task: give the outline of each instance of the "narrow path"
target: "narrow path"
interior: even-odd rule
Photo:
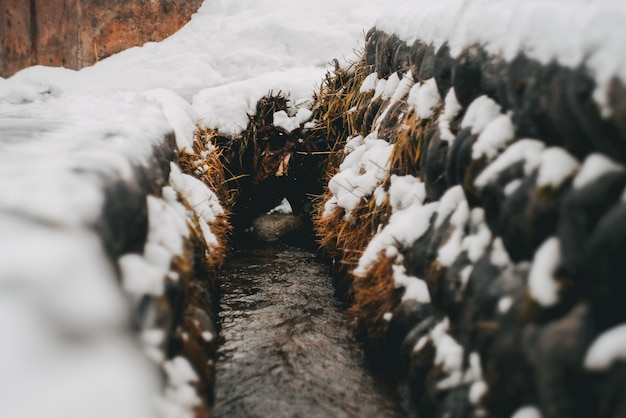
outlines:
[[[397,399],[385,385],[375,379],[366,367],[359,344],[355,341],[342,308],[333,295],[332,284],[325,267],[316,261],[311,253],[299,249],[284,246],[249,250],[235,254],[220,274],[223,292],[221,306],[222,334],[225,341],[219,350],[215,417],[394,417],[405,416]]]

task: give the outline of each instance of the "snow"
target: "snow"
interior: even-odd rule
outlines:
[[[355,209],[362,199],[371,195],[387,176],[389,171],[389,160],[393,146],[371,134],[366,138],[349,153],[341,164],[339,172],[333,176],[328,185],[333,196],[325,205],[324,217],[329,216],[336,207],[344,209],[346,219],[350,218],[351,212]],[[353,146],[354,141],[345,146]]]
[[[461,124],[461,128],[471,128],[471,133],[475,135],[482,133],[489,124],[492,121],[501,115],[501,107],[492,99],[484,95],[477,98],[468,106]]]
[[[412,71],[408,71],[404,74],[402,79],[393,93],[390,100],[392,104],[397,102],[405,98],[409,93],[416,83],[412,75]]]
[[[130,294],[139,297],[143,295],[161,296],[164,292],[164,273],[146,261],[141,255],[135,254],[127,254],[119,258],[118,262],[120,266],[124,289]]]
[[[189,205],[189,206],[195,210],[199,218],[209,224],[215,221],[218,216],[224,213],[224,212],[215,193],[206,186],[203,182],[192,176],[182,173],[177,165],[172,162],[170,169],[170,182],[172,186]]]
[[[405,290],[402,300],[403,302],[409,300],[414,300],[420,303],[430,303],[431,301],[429,290],[425,281],[416,277],[406,275],[406,268],[402,265],[396,265],[392,266],[395,286],[397,288],[403,287]]]
[[[498,307],[498,312],[501,314],[505,314],[510,310],[513,305],[514,301],[513,298],[507,296],[499,299],[497,307]]]
[[[284,128],[287,132],[291,132],[294,130],[299,128],[312,117],[313,112],[305,107],[298,109],[295,115],[291,116],[286,112],[284,111],[275,112],[273,115],[273,120],[274,126]]]
[[[376,90],[378,81],[378,72],[374,72],[365,77],[360,87],[359,91],[360,93],[364,93]]]
[[[454,227],[452,234],[448,238],[446,242],[438,249],[437,260],[443,267],[451,267],[463,250],[464,227],[470,218],[470,210],[467,202],[464,198],[455,209],[451,217],[451,226]]]
[[[542,414],[538,408],[534,406],[524,406],[515,411],[511,417],[512,418],[542,418]]]
[[[560,262],[560,243],[557,237],[551,237],[544,242],[535,253],[528,279],[528,289],[531,297],[544,307],[550,307],[556,304],[559,298],[559,286],[554,277],[554,273]]]
[[[420,204],[415,204],[405,209],[393,212],[387,225],[378,233],[374,236],[359,259],[358,266],[353,272],[356,277],[365,276],[370,268],[376,263],[380,254],[386,252],[388,247],[394,247],[398,249],[407,249],[428,230],[430,218],[437,208],[439,202],[434,202],[423,206]],[[407,225],[412,225],[408,229]]]
[[[492,237],[491,231],[485,221],[485,215],[483,207],[473,208],[470,214],[470,226],[472,230],[463,240],[461,246],[462,250],[466,252],[471,262],[476,263],[482,256],[491,243]]]
[[[414,101],[414,108],[418,117],[422,119],[429,119],[433,117],[437,108],[441,104],[441,99],[438,91],[436,82],[434,78],[432,78],[425,81],[419,88],[416,93]]]
[[[392,98],[401,81],[397,73],[395,72],[388,76],[387,81],[384,85],[384,88],[381,93],[381,100],[388,100]]]
[[[466,202],[465,195],[462,186],[457,185],[448,189],[440,199],[440,204],[437,211],[437,217],[435,223],[435,228],[441,227],[449,215],[453,213],[462,202]]]
[[[584,368],[589,371],[600,372],[608,370],[615,362],[622,361],[626,361],[626,324],[620,324],[609,329],[598,336],[592,343],[585,356],[584,363]]]
[[[405,209],[415,204],[420,205],[424,203],[426,196],[425,184],[418,178],[411,176],[402,176],[392,175],[390,181],[389,194],[391,207],[394,212]]]
[[[573,185],[574,188],[579,189],[587,186],[602,176],[607,174],[624,172],[624,166],[616,162],[610,158],[600,153],[592,153],[584,161],[582,166],[576,177],[574,178]]]
[[[538,174],[537,187],[549,187],[556,189],[561,186],[564,181],[572,177],[578,170],[580,165],[577,159],[565,150],[557,147],[552,147],[543,151],[541,155],[541,160]]]
[[[451,132],[450,125],[456,116],[462,111],[462,107],[458,101],[454,88],[452,87],[449,91],[444,100],[444,109],[438,120],[439,128],[441,132],[441,136],[442,140],[447,141],[451,145],[456,137],[454,133]]]
[[[514,127],[512,123],[510,115],[500,115],[488,123],[482,131],[477,140],[474,144],[472,150],[472,159],[478,159],[484,157],[489,161],[493,160],[514,138]]]
[[[539,140],[531,139],[520,139],[512,144],[483,170],[475,180],[475,186],[480,190],[496,179],[500,173],[519,161],[525,161],[524,169],[526,176],[536,169],[535,168],[541,164],[541,153],[545,148],[545,144]]]
[[[491,252],[492,250],[490,260],[493,265],[501,267],[505,267],[511,264],[510,258],[502,240],[503,239],[499,237],[497,237],[492,241]]]

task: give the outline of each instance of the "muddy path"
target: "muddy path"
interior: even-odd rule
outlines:
[[[330,277],[324,265],[319,263],[310,252],[286,246],[275,246],[241,251],[233,254],[220,274],[222,284],[221,317],[223,342],[219,350],[215,417],[394,417],[407,416],[399,405],[399,401],[387,385],[374,377],[365,364],[361,348],[349,328],[344,309],[334,296]]]

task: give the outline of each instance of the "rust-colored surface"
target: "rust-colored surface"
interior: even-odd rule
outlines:
[[[92,64],[99,60],[133,46],[142,45],[147,42],[165,39],[183,26],[197,10],[203,0],[0,0],[0,76],[7,77],[28,66],[38,64],[78,69]]]

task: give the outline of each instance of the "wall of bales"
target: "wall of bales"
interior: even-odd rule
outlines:
[[[521,54],[509,62],[474,45],[452,59],[446,44],[438,49],[419,41],[409,44],[374,28],[368,34],[362,62],[349,72],[352,81],[333,91],[331,83],[326,83],[329,98],[342,91],[338,117],[352,139],[342,154],[348,158],[352,152],[391,144],[390,158],[384,168],[361,164],[357,176],[379,176],[375,187],[365,193],[337,176],[317,208],[316,229],[325,252],[334,260],[338,288],[349,298],[370,358],[402,381],[416,416],[482,416],[505,417],[513,415],[555,417],[623,416],[626,410],[626,368],[623,324],[626,319],[623,300],[626,290],[624,255],[626,248],[626,90],[615,80],[609,94],[610,115],[603,118],[593,98],[595,82],[585,68],[567,68],[554,63],[545,66]],[[359,203],[349,208],[341,192],[349,186]],[[329,169],[330,176],[348,169],[337,161]],[[606,343],[612,338],[622,343]]]
[[[79,69],[130,47],[142,45],[147,42],[163,40],[181,28],[200,7],[202,0],[159,0],[155,1],[93,0],[3,0],[0,4],[0,76],[7,77],[19,70],[32,65],[61,66],[72,69]]]
[[[219,153],[212,145],[214,134],[210,131],[199,129],[196,133],[193,148],[177,152],[173,134],[159,147],[153,150],[151,164],[137,168],[132,179],[105,186],[107,192],[102,215],[96,228],[111,259],[116,261],[121,283],[129,297],[132,316],[132,326],[147,356],[161,372],[163,377],[163,391],[156,406],[165,416],[209,416],[214,399],[216,351],[218,340],[218,287],[215,274],[223,261],[226,248],[226,236],[230,228],[227,211],[221,208],[214,191],[218,192],[220,201],[227,207],[229,196],[224,187],[224,175]],[[207,222],[207,200],[211,201],[214,217]],[[201,201],[194,195],[193,190],[201,194]]]

